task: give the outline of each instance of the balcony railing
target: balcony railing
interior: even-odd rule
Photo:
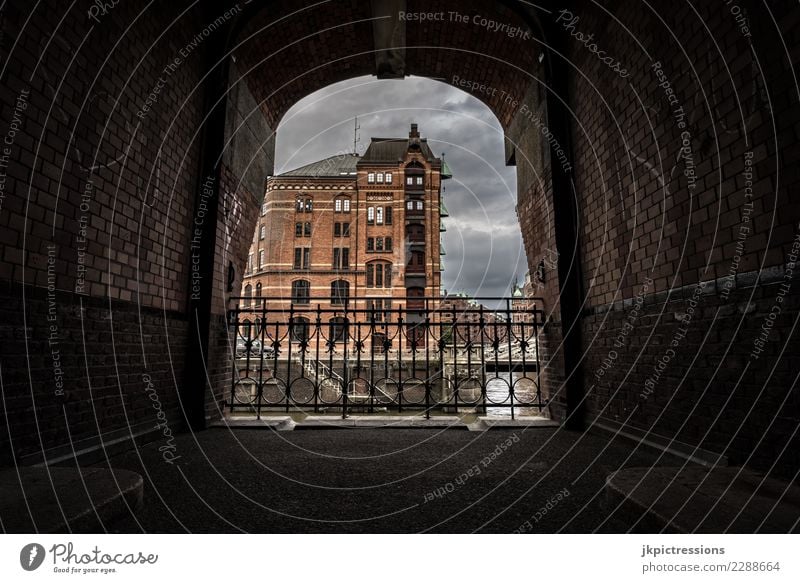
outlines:
[[[310,306],[293,305],[288,298],[257,298],[254,306],[229,310],[232,375],[228,405],[231,413],[244,412],[260,416],[265,411],[335,412],[344,416],[351,412],[398,411],[424,411],[424,415],[469,412],[510,416],[541,411],[548,403],[541,391],[538,337],[544,317],[537,300],[532,299],[521,309],[508,298],[486,298],[479,300],[492,306],[444,307],[442,298],[391,298],[396,308],[375,299],[351,299],[344,306],[331,306],[331,298],[312,298]]]

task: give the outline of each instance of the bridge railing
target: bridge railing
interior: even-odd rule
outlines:
[[[398,411],[422,411],[426,414],[469,412],[515,415],[541,411],[548,403],[541,391],[539,337],[544,315],[537,298],[476,298],[469,303],[461,298],[393,297],[349,300],[338,297],[311,298],[307,304],[298,305],[289,298],[234,298],[238,306],[228,312],[232,374],[228,406],[231,412],[246,412],[260,416],[265,411],[336,412],[344,416],[351,412]]]

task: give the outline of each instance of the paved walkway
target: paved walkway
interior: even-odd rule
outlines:
[[[573,433],[553,428],[519,428],[474,432],[450,429],[351,429],[276,431],[219,428],[177,438],[174,462],[166,462],[157,442],[112,459],[114,467],[140,473],[144,479],[144,506],[137,516],[109,526],[109,530],[124,532],[445,532],[593,532],[625,532],[626,525],[605,502],[605,477],[622,467],[680,464],[674,458],[658,460],[658,454],[648,450],[633,451],[629,442],[609,442],[598,435]]]

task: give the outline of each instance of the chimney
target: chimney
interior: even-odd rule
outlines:
[[[410,127],[411,127],[411,131],[409,133],[409,138],[419,138],[420,136],[418,129],[418,124],[414,123],[412,123]]]

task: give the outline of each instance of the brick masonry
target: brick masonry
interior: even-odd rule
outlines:
[[[472,92],[494,110],[509,137],[507,156],[518,167],[518,212],[530,268],[545,263],[545,281],[537,291],[549,316],[543,346],[550,364],[545,378],[554,417],[564,417],[562,331],[576,323],[560,321],[558,262],[573,261],[555,249],[553,206],[559,200],[548,177],[557,160],[547,140],[547,101],[563,97],[573,114],[571,135],[561,137],[572,170],[579,214],[578,262],[585,300],[580,320],[588,418],[617,420],[727,454],[736,462],[773,464],[788,474],[799,465],[794,448],[781,452],[800,419],[789,354],[796,353],[797,280],[786,271],[800,216],[797,200],[800,112],[787,46],[795,62],[800,10],[786,0],[772,3],[737,2],[747,12],[748,37],[728,4],[655,8],[630,0],[606,9],[578,1],[571,10],[579,19],[571,30],[558,21],[558,10],[533,17],[534,35],[562,36],[571,64],[567,96],[555,96],[542,84],[547,53],[537,41],[517,39],[472,23],[476,14],[511,24],[523,24],[520,12],[480,2],[458,3],[467,23],[407,23],[406,72],[454,81],[453,76],[480,83]],[[49,2],[28,19],[28,5],[13,1],[2,8],[1,136],[18,124],[9,156],[0,211],[0,278],[3,282],[2,373],[13,446],[2,460],[65,442],[64,409],[74,441],[146,421],[151,412],[143,399],[140,320],[147,321],[149,366],[170,419],[182,420],[176,397],[181,388],[187,339],[194,201],[201,182],[199,133],[205,109],[201,80],[211,58],[202,51],[209,37],[198,35],[226,10],[216,4],[161,3],[137,19],[142,3],[124,2],[90,20],[87,4],[73,11]],[[236,71],[246,76],[239,114],[252,115],[255,131],[277,127],[284,113],[301,98],[336,81],[374,72],[369,3],[350,0],[324,8],[308,2],[275,2],[248,17],[235,38]],[[233,290],[239,287],[260,199],[258,171],[249,175],[240,160],[252,159],[270,173],[274,140],[235,140],[236,156],[222,159],[209,373],[213,390],[205,395],[207,416],[218,416],[226,378],[228,265],[234,265]],[[51,400],[54,367],[46,345],[47,284],[55,272],[59,331],[70,345],[64,356],[69,399],[63,404]],[[589,34],[630,73],[623,79],[569,32]],[[692,307],[692,319],[656,382],[651,377]],[[452,3],[408,1],[408,11],[453,11]],[[117,365],[108,344],[111,330],[131,348]],[[773,323],[758,359],[750,357],[766,320]],[[83,321],[75,312],[78,282],[88,307]],[[712,282],[696,306],[690,304],[697,282]],[[92,398],[109,411],[94,424]],[[733,269],[737,288],[723,294],[726,279]],[[752,172],[752,197],[745,197],[746,169]],[[96,334],[84,350],[75,341],[83,334]],[[675,103],[683,107],[685,129],[678,126]],[[31,419],[34,410],[45,422],[43,434]],[[690,181],[686,156],[677,158],[681,147],[691,151]],[[662,84],[665,79],[675,95],[671,104]],[[741,225],[753,227],[740,246]],[[767,277],[752,275],[761,268],[774,268]]]

